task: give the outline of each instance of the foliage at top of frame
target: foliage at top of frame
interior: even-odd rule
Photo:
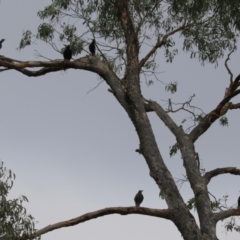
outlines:
[[[229,1],[217,0],[169,0],[165,1],[159,0],[128,0],[129,9],[139,41],[139,52],[144,45],[143,51],[147,51],[157,43],[163,40],[163,36],[178,28],[182,27],[178,34],[183,38],[183,50],[190,53],[190,58],[198,58],[202,64],[208,62],[217,64],[218,59],[223,57],[225,49],[232,50],[235,41],[238,36],[240,28],[240,1],[236,0]],[[102,47],[102,51],[107,57],[112,56],[112,62],[116,65],[124,64],[126,57],[125,53],[126,49],[124,36],[118,16],[116,4],[118,0],[52,0],[52,3],[37,13],[42,21],[35,36],[28,30],[24,32],[19,48],[21,49],[31,44],[32,37],[48,42],[53,42],[58,35],[60,41],[69,41],[71,46],[75,46],[73,53],[75,55],[79,54],[89,43],[89,37],[94,38],[104,43]],[[174,57],[178,52],[175,47],[175,37],[170,35],[164,47],[166,62],[172,62]],[[148,60],[153,62],[150,68],[154,72],[156,53]],[[81,32],[84,25],[85,33]]]

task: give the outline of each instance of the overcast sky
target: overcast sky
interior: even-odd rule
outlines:
[[[77,217],[88,212],[107,207],[120,206],[134,206],[133,198],[139,189],[144,190],[144,200],[141,206],[153,208],[166,208],[165,202],[158,197],[159,190],[153,179],[149,175],[149,170],[142,156],[135,152],[139,145],[137,134],[127,115],[108,89],[107,85],[103,83],[93,91],[87,93],[98,84],[99,80],[96,74],[78,70],[68,70],[49,74],[35,78],[30,78],[15,71],[7,71],[0,74],[0,159],[17,175],[11,197],[26,195],[30,201],[25,205],[28,211],[38,221],[37,228],[40,229],[50,224]],[[190,59],[189,55],[180,50],[172,65],[165,63],[163,52],[159,49],[157,59],[160,73],[159,78],[166,83],[178,81],[178,92],[173,95],[164,91],[165,86],[159,82],[155,82],[151,87],[147,87],[143,80],[142,88],[145,96],[161,103],[164,108],[168,107],[163,100],[170,98],[176,102],[185,102],[191,95],[196,94],[193,103],[207,113],[214,108],[223,97],[225,89],[229,83],[229,76],[224,66],[224,62],[220,60],[218,68],[213,65],[201,66],[198,60]],[[111,239],[118,240],[133,240],[182,239],[176,227],[169,221],[141,215],[109,215],[75,226],[54,231],[42,236],[42,240],[64,240],[68,239],[101,240]],[[0,20],[1,38],[5,38],[0,54],[15,59],[24,60],[39,60],[34,53],[34,49],[52,60],[63,57],[44,43],[39,42],[21,51],[16,50],[19,44],[23,29],[29,29],[35,32],[40,22],[36,15],[37,11],[52,2],[48,0],[35,1],[31,0],[17,1],[2,0],[0,6]],[[218,167],[235,166],[239,168],[239,126],[240,116],[238,110],[228,112],[229,127],[221,127],[217,121],[196,143],[196,150],[200,156],[202,166],[208,171]],[[149,114],[161,153],[174,178],[179,178],[185,173],[180,155],[169,158],[169,147],[175,143],[175,138],[154,113]],[[218,198],[229,194],[228,206],[235,206],[239,195],[239,177],[224,175],[213,179],[209,185],[209,190]],[[235,77],[239,72],[240,53],[238,50],[231,58],[229,65]],[[237,240],[240,236],[235,233],[226,233],[220,222],[217,229],[219,239]],[[180,190],[186,201],[194,195],[186,182]],[[186,113],[171,115],[179,126]],[[79,31],[85,31],[80,24]],[[233,102],[240,102],[239,96]],[[62,43],[57,42],[58,47],[62,47]]]

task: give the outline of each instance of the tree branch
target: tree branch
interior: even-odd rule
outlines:
[[[179,230],[186,239],[190,239],[186,230],[186,224],[197,230],[198,227],[194,218],[189,212],[189,210],[186,206],[183,199],[178,190],[171,174],[167,168],[160,153],[149,119],[146,112],[140,87],[139,66],[139,62],[138,58],[139,54],[139,46],[138,37],[135,32],[131,16],[128,9],[128,0],[118,0],[117,3],[118,18],[121,23],[125,36],[127,48],[127,54],[126,79],[126,98],[129,104],[130,112],[129,116],[133,123],[137,132],[140,142],[140,151],[144,157],[149,168],[151,176],[159,187],[164,193],[165,199],[169,207],[172,211],[171,213],[173,219],[177,219],[180,214],[184,221],[174,221],[174,222]],[[200,232],[198,230],[193,236],[200,236]],[[179,131],[179,138],[184,134]]]
[[[240,209],[227,209],[229,210],[220,211],[222,212],[213,213],[213,218],[216,223],[221,220],[225,219],[232,216],[240,216]]]
[[[164,123],[174,135],[175,137],[179,136],[183,136],[181,135],[184,134],[184,133],[181,127],[177,126],[175,122],[172,119],[164,110],[157,102],[153,101],[144,100],[148,102],[147,106],[146,104],[146,109],[148,109],[148,111],[154,111],[158,116]]]
[[[225,174],[227,173],[235,175],[240,175],[240,169],[238,169],[235,167],[227,167],[225,168],[218,168],[208,172],[207,171],[204,175],[205,180],[206,178],[206,184],[208,184],[211,180],[212,178],[221,174]]]
[[[240,74],[235,78],[234,82],[237,83],[240,81]]]
[[[219,104],[216,109],[217,112],[218,110],[219,114],[221,110],[225,104],[229,102],[232,98],[239,94],[240,94],[240,90],[237,90],[235,91],[231,94],[223,99]]]
[[[3,57],[0,57],[0,70],[2,66],[7,70],[13,69],[24,74],[25,75],[31,77],[35,77],[44,75],[48,73],[53,72],[69,69],[80,69],[90,71],[95,73],[102,77],[111,88],[114,95],[127,112],[129,112],[129,108],[125,98],[125,92],[121,84],[120,80],[117,76],[105,63],[101,62],[98,58],[86,56],[72,61],[59,60],[47,61],[25,61],[27,62],[12,59]],[[31,68],[33,69],[36,68],[40,70],[29,70],[25,68]]]
[[[87,213],[76,218],[56,223],[39,230],[36,232],[36,236],[40,236],[46,233],[60,228],[73,226],[96,218],[112,214],[128,215],[129,214],[138,214],[157,217],[160,218],[171,219],[171,215],[169,210],[163,210],[155,209],[140,207],[108,207],[110,208],[106,208],[92,212]]]
[[[138,4],[138,8],[136,9],[140,19],[140,21],[136,29],[136,33],[139,34],[140,30],[141,30],[141,28],[145,22],[146,18],[151,14],[152,14],[157,7],[159,7],[161,1],[159,2],[160,1],[156,1],[154,5],[147,11],[145,11],[145,12],[143,10]],[[142,18],[140,12],[143,13],[143,11],[144,13],[143,16]],[[137,1],[136,2],[137,4]]]
[[[234,45],[234,49],[233,47],[232,52],[231,50],[227,56],[226,60],[225,61],[225,66],[230,76],[230,83],[234,82],[233,81],[233,75],[229,67],[228,66],[228,61],[230,60],[230,56],[234,51],[236,49]]]
[[[231,103],[229,106],[229,108],[230,110],[235,109],[239,109],[240,107],[240,103],[236,103],[236,104]]]
[[[227,112],[231,105],[231,103],[229,103],[230,100],[237,95],[240,94],[240,90],[236,90],[231,94],[223,99],[218,105],[216,108],[206,115],[194,129],[190,132],[190,136],[194,143],[204,132],[208,131],[207,130],[212,124],[216,120]]]
[[[147,61],[152,55],[153,54],[157,51],[157,49],[166,44],[167,38],[172,35],[182,30],[186,27],[186,18],[185,18],[183,23],[182,26],[179,27],[168,33],[164,35],[161,41],[156,43],[155,45],[149,52],[139,63],[139,72],[141,69]]]

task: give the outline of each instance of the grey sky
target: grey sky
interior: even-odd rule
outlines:
[[[158,197],[159,191],[158,187],[149,175],[149,171],[143,157],[135,152],[139,143],[135,130],[127,115],[112,95],[107,91],[108,87],[104,82],[96,89],[87,94],[89,90],[95,87],[99,82],[97,74],[76,70],[67,70],[36,78],[29,78],[15,71],[8,71],[0,74],[0,158],[17,176],[11,196],[26,195],[30,202],[25,206],[38,222],[37,228],[42,228],[50,224],[76,217],[85,213],[112,206],[134,206],[133,199],[138,190],[143,189],[144,199],[142,206],[154,208],[166,208],[165,202]],[[168,107],[162,100],[170,98],[176,102],[185,102],[191,94],[196,94],[193,104],[203,109],[206,113],[216,106],[223,96],[226,87],[229,82],[229,76],[221,60],[217,69],[212,65],[201,66],[198,60],[191,60],[187,54],[180,52],[172,64],[167,64],[160,49],[158,55],[159,71],[165,72],[158,76],[163,82],[178,81],[178,92],[174,95],[167,93],[161,83],[156,82],[150,88],[143,83],[143,91],[146,97],[153,99]],[[91,240],[96,239],[133,240],[182,239],[176,227],[169,221],[144,216],[132,215],[124,216],[110,215],[75,226],[54,231],[42,236],[43,240],[57,239],[62,240],[68,239],[75,240],[80,239]],[[34,55],[34,49],[42,54],[53,59],[62,58],[60,54],[55,52],[47,45],[39,42],[19,52],[17,49],[23,29],[29,29],[35,32],[40,22],[36,16],[36,12],[51,2],[46,0],[38,1],[27,0],[21,1],[2,0],[0,6],[0,21],[1,37],[6,39],[1,50],[1,55],[20,60],[38,60]],[[229,127],[221,127],[217,122],[196,142],[196,150],[200,156],[202,166],[208,171],[218,167],[233,166],[239,167],[239,126],[240,116],[238,111],[230,111],[227,116],[229,117]],[[175,143],[175,139],[155,115],[149,113],[161,152],[174,177],[179,178],[185,173],[182,165],[182,161],[179,154],[171,158],[169,156],[169,147]],[[229,195],[228,205],[236,205],[239,194],[239,177],[226,175],[212,179],[208,189],[219,198],[225,195]],[[238,50],[231,58],[229,65],[235,76],[239,73],[239,62],[240,54]],[[218,229],[218,239],[239,240],[239,234],[233,233],[226,235],[220,223]],[[186,202],[193,195],[187,183],[180,190]],[[179,126],[186,113],[172,116]],[[63,45],[58,41],[58,47]],[[240,99],[237,97],[234,102]],[[82,26],[78,26],[80,31]]]

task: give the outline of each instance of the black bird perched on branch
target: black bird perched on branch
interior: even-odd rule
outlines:
[[[91,52],[92,56],[95,56],[95,51],[96,49],[95,44],[95,40],[93,39],[91,44],[89,46],[89,51]]]
[[[142,202],[144,198],[143,193],[142,195],[143,190],[139,190],[134,199],[136,206],[139,207]]]
[[[65,60],[69,60],[69,62],[72,57],[72,50],[71,50],[69,45],[67,46],[66,47],[63,53],[63,55]]]
[[[0,50],[2,48],[2,44],[5,40],[6,39],[2,39],[0,42]]]
[[[240,196],[238,199],[238,209],[240,209]]]

